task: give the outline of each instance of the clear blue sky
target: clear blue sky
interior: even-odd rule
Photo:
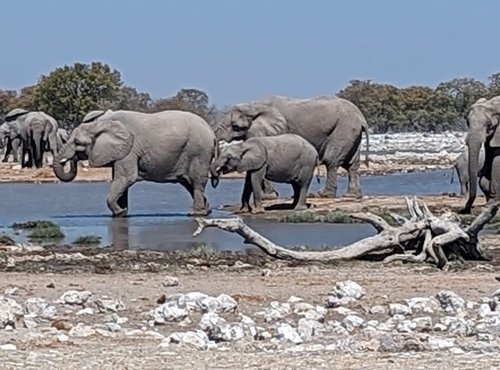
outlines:
[[[119,70],[125,83],[147,92],[156,98],[173,95],[181,87],[194,87],[207,91],[213,103],[222,105],[258,99],[271,94],[305,97],[336,92],[353,79],[369,79],[401,86],[420,84],[435,86],[441,81],[457,77],[474,77],[484,81],[492,72],[500,72],[500,1],[422,0],[417,1],[389,0],[342,1],[326,0],[219,0],[179,1],[159,0],[15,0],[2,2],[0,21],[0,88],[17,89],[36,82],[39,76],[59,66],[80,62],[102,61]]]

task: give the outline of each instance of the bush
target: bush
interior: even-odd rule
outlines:
[[[73,244],[78,245],[97,245],[101,243],[101,241],[102,237],[95,235],[88,235],[84,236],[79,236],[73,243]]]
[[[30,221],[15,223],[12,226],[12,228],[17,229],[28,229],[47,228],[55,228],[60,226],[51,221],[43,220],[37,220],[35,221]]]
[[[15,242],[9,235],[5,234],[1,233],[3,234],[0,234],[0,246],[8,246],[15,245]]]

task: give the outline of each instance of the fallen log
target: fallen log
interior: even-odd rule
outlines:
[[[240,217],[227,219],[217,219],[197,218],[198,227],[193,236],[201,234],[205,228],[214,227],[238,234],[248,243],[256,246],[269,255],[276,258],[306,262],[328,262],[361,258],[368,255],[385,251],[390,255],[384,259],[384,263],[389,263],[393,261],[423,262],[430,258],[435,262],[438,267],[444,269],[448,268],[448,258],[451,253],[458,254],[465,259],[487,259],[484,255],[477,235],[483,228],[497,213],[499,206],[498,202],[487,205],[482,212],[469,226],[462,228],[460,224],[460,218],[455,213],[447,211],[436,217],[429,209],[425,203],[421,206],[416,198],[411,199],[405,198],[410,216],[409,219],[397,214],[390,214],[399,226],[391,226],[386,220],[370,212],[354,213],[349,216],[371,224],[379,233],[340,248],[324,251],[301,251],[291,250],[275,244],[245,224]]]

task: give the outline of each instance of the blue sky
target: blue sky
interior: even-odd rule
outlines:
[[[402,86],[417,84],[436,86],[441,81],[457,77],[474,77],[484,81],[492,72],[500,72],[500,2],[492,0],[465,1],[440,0],[400,1],[392,0],[337,1],[331,0],[231,0],[171,0],[128,1],[124,0],[17,0],[2,2],[0,21],[0,88],[17,89],[36,82],[39,76],[59,66],[80,62],[102,61],[119,70],[125,83],[147,92],[156,98],[173,95],[180,88],[195,87],[206,91],[217,106],[257,99],[272,94],[302,97],[335,93],[353,79],[367,79]]]

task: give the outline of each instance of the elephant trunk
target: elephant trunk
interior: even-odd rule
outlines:
[[[219,182],[220,174],[216,169],[216,164],[215,162],[211,164],[210,168],[211,180],[211,184],[213,188],[216,188],[218,186]]]
[[[69,150],[67,145],[64,145],[61,149],[61,151],[55,155],[53,162],[53,169],[55,174],[61,181],[66,182],[71,182],[76,178],[78,170],[77,166],[78,160],[74,154],[69,158],[64,156],[64,154],[67,154]],[[70,162],[70,168],[69,172],[65,172],[64,167],[66,162]]]
[[[464,213],[470,213],[477,194],[479,157],[480,151],[485,139],[482,135],[469,135],[467,144],[468,148],[468,156],[469,160],[468,162],[469,184],[469,192],[467,201],[465,206]]]
[[[36,168],[41,168],[43,165],[43,160],[44,144],[45,144],[42,140],[42,136],[40,132],[34,131],[32,137],[33,142],[32,143],[34,152],[33,153],[34,157],[34,161]]]

